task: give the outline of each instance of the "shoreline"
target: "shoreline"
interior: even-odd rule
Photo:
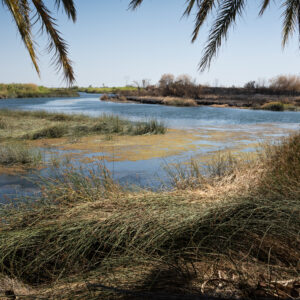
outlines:
[[[100,97],[100,101],[106,101],[122,103],[137,103],[144,104],[165,105],[181,107],[186,107],[209,106],[219,108],[227,108],[250,109],[257,109],[279,111],[300,111],[300,97],[292,97],[274,96],[266,97],[266,95],[258,95],[252,99],[242,99],[248,95],[245,95],[238,97],[227,96],[219,97],[215,95],[208,95],[199,99],[195,99],[179,97],[169,97],[147,96],[140,96],[110,95],[105,94]]]

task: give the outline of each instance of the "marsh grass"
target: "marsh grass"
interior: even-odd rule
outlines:
[[[255,164],[251,162],[246,169],[232,158],[227,164],[222,157],[213,167],[209,176],[196,161],[192,163],[187,177],[200,178],[199,182],[205,181],[205,185],[199,184],[195,190],[186,185],[185,189],[169,191],[133,193],[119,188],[105,169],[87,174],[74,170],[65,169],[64,175],[42,185],[41,199],[30,204],[11,207],[2,207],[0,211],[2,229],[0,233],[0,269],[2,273],[32,285],[64,282],[64,278],[75,278],[80,285],[81,299],[91,299],[91,285],[99,298],[105,298],[105,294],[97,283],[139,292],[163,293],[182,295],[189,295],[193,290],[198,294],[226,295],[230,298],[240,297],[252,299],[260,295],[271,297],[281,297],[283,292],[290,296],[291,290],[281,290],[280,281],[299,277],[300,185],[300,134],[285,139],[279,144],[266,147]],[[233,187],[229,194],[226,189],[229,184]],[[123,276],[123,270],[127,270],[128,274]]]
[[[237,156],[228,151],[219,151],[206,162],[200,162],[193,158],[192,158],[187,162],[183,163],[167,164],[163,167],[168,177],[170,183],[172,187],[179,190],[196,189],[200,189],[208,185],[212,185],[216,182],[221,181],[225,178],[227,178],[234,174],[238,169],[250,167],[251,161],[246,155]]]
[[[34,166],[40,164],[42,159],[42,155],[40,151],[36,149],[31,148],[23,144],[19,143],[15,143],[15,144],[4,145],[0,145],[0,165],[8,166],[17,164]]]
[[[196,101],[193,99],[189,99],[173,97],[166,97],[164,98],[163,99],[163,104],[168,105],[175,106],[190,107],[188,106],[193,107],[198,106]]]
[[[0,118],[0,129],[8,129],[9,128],[9,124],[7,120],[5,118],[1,117]]]
[[[143,122],[132,122],[113,115],[104,115],[94,118],[82,115],[71,115],[59,113],[50,113],[43,111],[34,111],[30,112],[26,111],[22,111],[0,110],[0,121],[5,119],[5,125],[3,122],[3,126],[9,126],[10,130],[9,134],[0,125],[0,137],[6,138],[29,139],[35,140],[45,138],[76,137],[95,134],[101,134],[132,135],[155,134],[163,134],[166,132],[166,128],[164,124],[156,120],[151,120]]]

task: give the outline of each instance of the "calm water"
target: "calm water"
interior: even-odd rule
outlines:
[[[182,108],[157,105],[103,102],[99,100],[100,95],[81,94],[81,97],[60,99],[56,98],[18,99],[0,100],[0,109],[27,110],[44,110],[52,112],[77,113],[98,116],[102,114],[116,114],[125,118],[133,120],[158,119],[163,121],[170,128],[193,130],[200,133],[199,142],[212,146],[195,151],[187,151],[173,157],[168,158],[167,161],[183,161],[194,155],[205,155],[221,149],[250,144],[254,141],[261,140],[265,137],[276,137],[288,134],[289,130],[299,130],[300,112],[275,112],[255,110],[206,107],[192,107]],[[161,166],[166,159],[153,159],[136,161],[106,162],[106,166],[113,171],[116,179],[123,183],[133,183],[142,186],[158,187],[160,183],[159,178],[164,177]],[[4,195],[10,195],[15,193],[30,194],[36,189],[34,183],[20,176],[0,175],[0,202],[3,202]],[[210,140],[209,132],[218,132],[228,138],[216,140]],[[253,151],[253,146],[244,147],[242,151]],[[227,134],[236,131],[236,136]],[[93,167],[86,164],[86,168]],[[207,133],[207,140],[204,139]]]
[[[193,128],[200,128],[204,126],[241,125],[261,124],[266,123],[277,123],[282,127],[289,127],[293,128],[297,127],[300,121],[300,112],[275,112],[258,110],[219,108],[205,106],[199,107],[191,107],[181,108],[168,106],[128,103],[122,103],[104,102],[99,100],[100,94],[89,95],[82,93],[80,98],[67,98],[62,99],[52,98],[24,99],[12,99],[0,101],[0,108],[28,110],[44,110],[53,112],[76,113],[81,113],[93,116],[97,116],[104,113],[109,114],[116,114],[134,120],[141,120],[154,118],[164,120],[169,127],[184,129]]]

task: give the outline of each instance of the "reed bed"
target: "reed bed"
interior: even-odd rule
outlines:
[[[112,115],[103,115],[94,118],[82,115],[73,115],[58,113],[51,113],[43,111],[22,111],[0,110],[0,137],[5,139],[10,138],[30,140],[33,140],[45,138],[55,138],[101,134],[132,135],[157,134],[164,134],[167,130],[166,126],[162,122],[155,120],[150,120],[142,122],[134,122]],[[9,127],[9,131],[5,130]]]
[[[299,238],[300,226],[300,134],[282,140],[278,145],[266,146],[255,162],[239,162],[232,158],[227,161],[223,158],[213,162],[209,171],[203,169],[194,161],[189,171],[192,182],[199,177],[198,185],[179,185],[180,175],[176,181],[178,186],[170,191],[153,192],[149,191],[132,192],[119,188],[105,168],[90,171],[65,168],[61,174],[41,186],[42,192],[39,199],[25,204],[3,207],[0,211],[2,228],[0,232],[0,272],[6,276],[17,279],[30,287],[41,285],[39,289],[29,293],[37,293],[65,298],[98,299],[139,299],[142,295],[154,298],[162,294],[182,297],[196,295],[220,296],[232,299],[240,297],[251,299],[262,297],[276,297],[280,299],[297,296],[297,281],[299,277],[300,242]],[[230,192],[225,188],[231,185]]]
[[[42,159],[42,155],[40,151],[36,149],[28,147],[28,146],[21,143],[15,143],[11,144],[7,144],[9,145],[4,144],[0,145],[0,165],[5,166],[9,166],[18,164],[21,165],[31,166],[35,166],[41,163]]]

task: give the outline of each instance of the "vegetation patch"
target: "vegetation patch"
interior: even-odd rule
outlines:
[[[143,122],[132,122],[113,115],[103,115],[96,118],[80,115],[70,115],[58,113],[48,113],[44,111],[36,111],[32,112],[24,111],[20,111],[0,110],[0,120],[3,120],[3,124],[0,128],[0,138],[7,139],[27,139],[32,140],[48,138],[75,137],[88,135],[103,134],[127,135],[162,134],[166,133],[166,128],[164,124],[156,120],[151,120]],[[6,129],[8,125],[10,129],[9,133]]]
[[[0,98],[27,98],[50,97],[78,97],[79,95],[74,89],[62,88],[49,88],[42,86],[38,86],[34,84],[0,84]]]
[[[261,109],[275,111],[284,111],[284,107],[285,108],[283,103],[279,102],[268,102],[261,106]]]
[[[131,86],[127,86],[125,87],[86,87],[88,88],[82,87],[74,87],[74,91],[75,90],[79,92],[91,93],[108,94],[116,94],[122,92],[133,92],[138,91],[138,88],[136,87]]]
[[[26,145],[19,143],[15,143],[17,144],[11,144],[7,145],[5,144],[0,145],[0,165],[5,166],[9,166],[18,164],[25,165],[37,165],[41,162],[42,158],[41,152],[35,149],[31,148],[30,148]]]
[[[149,293],[153,296],[163,293],[180,296],[194,294],[252,299],[256,297],[298,297],[297,283],[300,254],[299,250],[300,210],[299,200],[300,190],[300,135],[296,134],[284,140],[279,144],[266,147],[254,161],[238,161],[219,157],[209,173],[199,168],[190,176],[204,183],[196,188],[186,187],[170,191],[150,192],[132,192],[124,190],[114,183],[108,171],[104,168],[90,171],[88,176],[81,170],[67,169],[58,178],[49,179],[44,182],[40,199],[31,203],[2,207],[0,212],[2,227],[0,234],[0,269],[3,274],[34,286],[42,284],[36,294],[44,290],[43,295],[56,293],[57,288],[66,298],[75,294],[82,299],[111,298],[101,287],[111,288],[110,295],[116,296],[114,288],[136,294]],[[74,285],[72,289],[59,289],[60,285],[71,281]],[[48,288],[47,284],[54,285],[54,290]]]
[[[196,101],[192,99],[177,98],[171,97],[167,97],[163,99],[163,104],[167,105],[176,106],[198,106]]]

